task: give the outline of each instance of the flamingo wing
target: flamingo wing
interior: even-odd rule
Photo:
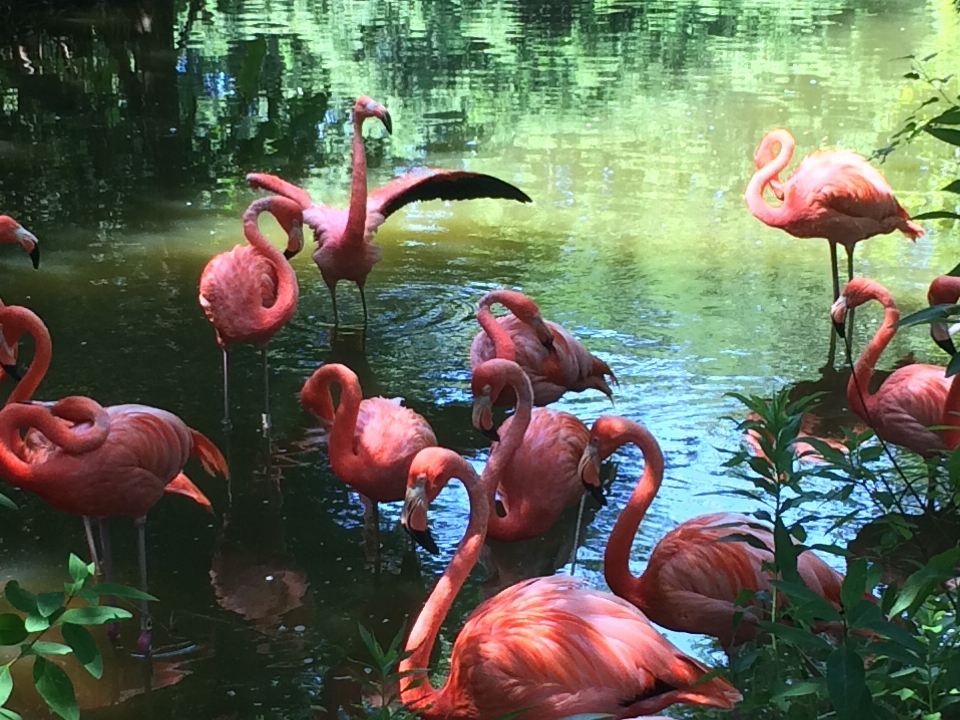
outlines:
[[[382,216],[381,222],[405,205],[415,202],[429,200],[462,200],[484,198],[510,199],[525,203],[532,202],[531,198],[516,186],[490,175],[470,171],[424,168],[418,168],[394,179],[369,193],[367,204],[368,215],[375,214]]]
[[[265,257],[248,246],[237,245],[230,251],[218,254],[209,261],[202,272],[199,288],[199,301],[207,317],[225,341],[232,342],[256,339],[262,334],[261,319],[261,309],[272,307],[276,301],[278,280],[275,268]]]
[[[613,595],[586,588],[581,580],[560,575],[518,583],[483,603],[472,613],[457,638],[452,651],[450,675],[440,694],[440,705],[450,702],[455,707],[471,707],[473,711],[464,717],[492,718],[526,707],[519,719],[554,720],[582,712],[614,712],[617,718],[650,713],[677,702],[689,702],[730,708],[740,695],[724,680],[717,678],[698,684],[707,669],[682,653],[654,629],[640,611]]]
[[[872,425],[882,439],[903,446],[925,456],[939,450],[946,449],[942,435],[927,428],[941,424],[951,379],[946,378],[943,367],[919,363],[901,368],[890,375],[873,396],[867,398],[868,424]]]
[[[796,187],[812,198],[816,198],[824,207],[853,218],[867,218],[879,221],[892,216],[908,217],[895,198],[892,190],[882,175],[861,156],[850,151],[838,150],[814,151],[802,160],[794,174]]]

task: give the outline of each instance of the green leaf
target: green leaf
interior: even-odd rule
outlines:
[[[806,587],[802,582],[792,582],[772,579],[771,584],[783,592],[789,599],[791,603],[791,615],[805,614],[810,613],[813,617],[809,619],[820,619],[830,621],[842,621],[842,615],[833,605],[822,596]]]
[[[960,311],[960,305],[956,304],[935,304],[927,307],[900,319],[895,325],[896,328],[911,326],[919,324],[929,324],[936,322],[945,320]]]
[[[954,575],[954,566],[960,558],[960,547],[956,547],[932,557],[925,566],[916,571],[908,577],[899,596],[890,611],[890,617],[895,616],[907,609],[909,616],[915,612],[928,596],[935,586]]]
[[[143,600],[158,602],[158,598],[150,594],[128,586],[116,583],[104,582],[89,588],[89,591],[99,596],[110,595],[120,598],[125,598]]]
[[[946,377],[951,377],[959,372],[960,372],[960,353],[956,353],[958,354],[953,355],[951,359],[946,368],[945,373]]]
[[[960,131],[951,129],[936,127],[931,127],[927,124],[923,129],[923,130],[938,139],[951,145],[960,146]]]
[[[51,624],[49,619],[38,614],[32,613],[27,615],[24,621],[24,625],[27,631],[31,633],[38,632],[42,632],[50,627]]]
[[[29,649],[33,654],[44,655],[65,655],[71,653],[72,649],[67,645],[61,643],[48,641],[35,641]]]
[[[870,694],[865,682],[865,676],[862,658],[851,648],[842,646],[832,652],[826,661],[826,681],[830,699],[839,720],[866,720],[870,715],[864,714],[865,700],[870,701]]]
[[[797,559],[803,548],[794,544],[790,533],[783,523],[781,518],[777,517],[774,526],[774,556],[777,568],[784,579],[791,582],[801,582],[797,567]]]
[[[766,631],[800,648],[806,648],[817,651],[822,651],[831,647],[829,643],[822,637],[803,628],[776,623],[764,620],[757,623]]]
[[[15,712],[7,708],[0,707],[0,720],[23,720],[22,716]]]
[[[82,560],[76,555],[71,552],[68,562],[68,568],[72,579],[76,582],[82,584],[87,578],[93,574],[93,564],[88,564]]]
[[[69,644],[78,660],[88,671],[93,677],[98,679],[102,676],[103,666],[101,654],[94,638],[86,628],[80,625],[68,624],[63,626],[62,633],[64,640]]]
[[[16,609],[25,613],[37,613],[36,597],[31,593],[21,588],[16,580],[9,580],[4,587],[4,595],[7,601]]]
[[[841,603],[844,608],[848,610],[853,608],[861,601],[863,594],[866,590],[867,566],[866,560],[861,557],[848,564],[847,573],[843,581],[841,588]]]
[[[61,668],[41,657],[37,657],[34,661],[33,674],[34,683],[37,691],[52,711],[65,720],[79,720],[80,716],[71,682],[68,677]]]
[[[13,688],[13,680],[10,671],[10,665],[9,663],[0,667],[0,706],[7,702]]]
[[[62,592],[45,592],[37,595],[37,607],[39,614],[43,617],[48,618],[63,607],[64,595]]]
[[[2,493],[0,493],[0,506],[16,511],[18,507],[12,500]]]
[[[922,213],[911,216],[913,220],[947,219],[960,219],[960,214],[948,211],[932,211],[928,212]]]
[[[68,609],[60,618],[57,624],[64,624],[71,623],[83,625],[98,625],[117,620],[127,619],[132,617],[131,613],[123,609],[110,606],[96,606],[94,607],[76,608]]]
[[[776,702],[780,699],[790,697],[795,697],[817,693],[825,688],[825,681],[821,679],[810,681],[801,681],[786,685],[779,691],[772,695],[771,700]]]
[[[960,193],[960,179],[953,181],[943,188],[942,187],[942,191],[956,193]]]
[[[6,646],[19,645],[28,635],[22,618],[18,615],[10,613],[0,614],[0,645]]]

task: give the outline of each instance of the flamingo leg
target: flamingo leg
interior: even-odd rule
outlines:
[[[849,340],[844,343],[847,364],[852,366],[851,350],[853,338],[854,319],[855,309],[851,308],[847,314],[847,329],[846,336]],[[854,278],[854,270],[853,255],[854,247],[846,248],[847,256],[848,282]]]
[[[114,582],[114,577],[112,563],[112,553],[109,532],[109,527],[107,517],[98,517],[98,524],[103,564],[106,582]],[[106,630],[108,638],[112,641],[117,639],[119,632],[119,625],[115,621],[107,624]],[[116,604],[116,599],[113,595],[107,597],[107,603],[112,606]]]
[[[381,562],[379,536],[379,514],[378,503],[361,494],[360,498],[364,508],[363,517],[363,537],[365,554],[367,562],[373,565],[374,572],[379,573]]]
[[[269,406],[269,376],[268,359],[265,345],[261,350],[263,370],[264,392],[264,412],[262,416],[262,429],[264,436],[268,436],[272,425]]]
[[[336,285],[329,288],[332,302],[334,318],[334,327],[337,327],[339,323],[339,319],[337,307],[336,296]]]
[[[364,323],[364,329],[367,325],[368,319],[368,313],[363,284],[359,283],[358,282],[358,286],[361,298],[363,311]]]
[[[828,241],[829,243],[832,272],[833,290],[833,302],[836,302],[840,295],[839,274],[836,243],[833,241]]]
[[[87,543],[91,558],[91,559],[94,564],[96,577],[101,577],[101,566],[97,552],[90,519],[88,516],[83,516],[83,520]]]
[[[228,352],[225,346],[222,350],[223,356],[222,364],[223,380],[224,415],[222,423],[224,428],[230,430],[231,424],[229,413],[228,378]]]
[[[578,510],[573,541],[573,547],[570,560],[571,567],[570,576],[575,576],[580,536],[580,529],[584,512],[586,497],[586,492],[581,494]]]
[[[147,600],[141,600],[141,615],[140,624],[141,630],[138,639],[138,648],[142,653],[149,655],[151,651],[152,620]],[[141,589],[144,593],[148,592],[146,560],[145,515],[135,519],[138,535],[138,548],[141,582]]]

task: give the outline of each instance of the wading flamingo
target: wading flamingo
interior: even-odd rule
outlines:
[[[36,270],[39,266],[40,258],[39,240],[34,235],[24,228],[16,221],[12,218],[6,215],[0,215],[0,244],[7,243],[18,243],[29,255]]]
[[[390,215],[409,203],[436,199],[453,200],[488,198],[510,199],[526,203],[532,199],[518,188],[491,175],[461,170],[420,168],[407,173],[368,193],[366,178],[366,161],[362,132],[363,123],[367,118],[378,117],[389,134],[393,131],[390,115],[382,105],[366,96],[359,96],[353,107],[352,168],[349,208],[343,209],[314,202],[306,191],[274,175],[259,173],[247,174],[247,180],[252,187],[265,189],[296,201],[304,211],[304,220],[313,230],[317,247],[312,256],[331,295],[335,324],[339,322],[336,300],[336,285],[341,280],[354,281],[359,288],[366,325],[367,311],[364,288],[367,276],[381,257],[381,249],[372,239],[373,234]]]
[[[480,363],[495,357],[517,362],[530,378],[534,393],[534,404],[540,406],[556,401],[567,391],[579,392],[590,388],[599,390],[612,399],[612,392],[604,377],[616,378],[608,365],[592,354],[559,324],[544,320],[536,303],[523,293],[510,290],[497,290],[486,293],[478,302],[476,316],[482,329],[473,339],[470,351],[471,370],[475,370]],[[489,309],[494,304],[502,304],[511,314],[495,318]],[[515,397],[509,393],[495,399],[498,404],[515,404]]]
[[[834,301],[840,294],[836,244],[842,244],[847,252],[848,280],[853,278],[853,254],[856,243],[873,236],[899,230],[913,241],[924,233],[923,228],[911,221],[908,213],[899,203],[882,175],[861,156],[848,150],[817,150],[806,156],[783,184],[779,180],[779,173],[786,168],[792,157],[795,141],[787,130],[779,128],[766,133],[754,156],[756,165],[764,164],[752,176],[744,195],[749,210],[759,220],[772,227],[777,227],[798,238],[822,237],[829,241],[831,257]],[[771,206],[763,197],[763,190],[767,184],[782,202],[779,206]],[[780,150],[774,155],[773,148],[778,145]]]
[[[428,504],[452,477],[464,483],[471,503],[468,526],[455,554],[419,614],[405,645],[409,656],[401,661],[400,701],[427,720],[492,720],[508,715],[519,720],[556,720],[581,713],[610,713],[618,720],[653,713],[677,702],[728,708],[741,698],[733,686],[718,676],[701,683],[707,668],[678,650],[652,627],[641,612],[613,595],[585,587],[582,579],[565,576],[538,578],[513,585],[480,604],[471,614],[457,636],[451,652],[447,681],[438,691],[431,686],[426,670],[437,634],[465,580],[478,559],[488,524],[490,490],[461,456],[442,447],[422,450],[411,464],[401,522],[414,537],[430,545],[427,517]]]
[[[945,367],[918,363],[902,367],[891,373],[876,392],[871,394],[868,387],[875,366],[882,352],[894,337],[899,316],[897,305],[887,289],[872,279],[859,277],[849,282],[831,309],[831,319],[842,338],[846,312],[874,299],[884,306],[883,323],[857,360],[847,386],[847,398],[851,409],[872,428],[881,439],[909,449],[925,457],[930,457],[947,448],[943,434],[928,428],[941,425],[951,380],[945,377]]]
[[[303,248],[303,215],[299,205],[285,198],[273,196],[254,200],[243,214],[243,230],[249,245],[237,245],[230,251],[216,255],[204,266],[199,283],[199,302],[208,319],[215,327],[217,341],[223,352],[224,425],[229,425],[228,374],[228,349],[235,342],[252,341],[260,347],[263,367],[265,412],[262,421],[264,432],[270,429],[267,344],[272,337],[295,314],[299,293],[296,275],[288,261]],[[258,226],[259,214],[270,210],[288,235],[287,248],[282,254],[264,236]]]
[[[508,360],[496,358],[477,365],[470,383],[475,397],[473,419],[475,427],[486,434],[492,433],[492,398],[494,392],[508,387],[519,400],[515,414],[505,420],[496,432],[499,437],[491,446],[491,460],[497,458],[483,474],[487,485],[495,489],[505,512],[504,516],[490,512],[487,536],[498,541],[517,541],[535,537],[546,531],[566,508],[580,501],[585,490],[578,473],[578,464],[590,437],[586,426],[572,414],[545,408],[531,409],[532,396],[530,382],[518,364]],[[593,494],[605,505],[606,500],[598,488]]]
[[[86,517],[130,516],[134,518],[138,531],[138,545],[142,589],[147,590],[145,531],[146,513],[174,481],[194,486],[181,471],[189,456],[198,457],[208,474],[228,475],[226,461],[215,445],[172,413],[141,405],[122,405],[103,408],[87,398],[68,398],[50,406],[18,403],[5,406],[0,412],[0,475],[11,485],[36,494],[57,510]],[[139,649],[149,652],[152,625],[145,601],[142,607]],[[30,430],[20,452],[14,446],[20,444],[21,429]],[[89,428],[82,421],[93,408],[95,421]],[[77,410],[70,403],[82,405]],[[75,423],[72,428],[65,420]]]
[[[349,368],[340,364],[331,363],[319,366],[302,386],[300,397],[303,407],[319,418],[322,426],[329,431],[328,451],[331,468],[338,477],[372,503],[373,515],[377,519],[377,503],[403,500],[405,493],[407,471],[414,456],[422,449],[436,445],[436,438],[428,422],[416,412],[400,405],[401,400],[378,397],[363,399],[358,378]],[[341,391],[338,408],[334,409],[330,388],[331,383],[339,384]]]
[[[600,416],[591,427],[590,440],[580,463],[580,475],[585,485],[600,489],[599,473],[601,462],[624,444],[633,443],[640,449],[644,459],[644,470],[627,504],[621,511],[608,540],[604,556],[604,575],[611,590],[637,607],[655,623],[673,630],[710,635],[717,638],[725,649],[753,639],[759,630],[758,621],[769,615],[769,609],[758,602],[745,608],[735,603],[741,590],[772,591],[769,572],[762,565],[773,560],[772,553],[752,546],[745,542],[721,542],[723,537],[735,534],[755,536],[770,548],[774,548],[773,533],[759,527],[757,521],[743,515],[730,513],[711,513],[687,520],[666,534],[653,549],[646,568],[639,577],[633,576],[628,565],[632,544],[645,514],[656,495],[663,479],[664,459],[657,440],[640,424],[621,417]],[[797,569],[806,586],[839,608],[842,576],[808,550],[797,558]],[[742,612],[742,618],[735,628],[735,617]]]

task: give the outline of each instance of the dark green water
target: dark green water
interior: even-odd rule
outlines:
[[[340,677],[346,657],[362,657],[358,621],[387,641],[421,602],[464,528],[465,495],[457,485],[440,496],[431,522],[444,553],[416,568],[395,525],[399,508],[382,508],[384,572],[377,577],[365,566],[362,507],[328,468],[325,451],[306,442],[317,422],[300,409],[296,396],[303,379],[321,362],[345,362],[359,374],[366,395],[400,396],[430,420],[441,442],[482,463],[485,441],[470,428],[468,348],[476,331],[470,308],[484,290],[504,286],[521,288],[611,365],[620,380],[615,411],[647,423],[667,452],[667,479],[636,544],[637,571],[662,532],[693,514],[744,505],[700,493],[734,486],[719,465],[739,438],[723,416],[740,412],[728,391],[766,393],[781,384],[815,379],[827,356],[829,291],[827,243],[795,240],[752,219],[742,202],[754,148],[766,129],[783,124],[796,134],[798,155],[820,146],[844,146],[868,154],[887,140],[925,89],[902,75],[911,67],[898,56],[942,52],[932,67],[953,71],[960,32],[954,4],[940,1],[672,2],[398,1],[142,2],[0,6],[0,211],[13,215],[42,239],[43,265],[36,273],[17,247],[0,247],[0,298],[30,307],[46,321],[54,340],[54,361],[39,396],[87,393],[105,404],[139,401],[173,410],[230,454],[230,485],[187,468],[216,506],[215,518],[177,497],[164,498],[151,512],[148,529],[151,586],[158,597],[156,643],[188,645],[184,654],[158,661],[147,693],[140,663],[120,652],[108,660],[108,681],[81,689],[84,718],[308,718],[351,697]],[[221,431],[220,350],[197,302],[197,279],[207,258],[242,241],[239,216],[253,196],[242,180],[249,170],[277,172],[329,203],[345,203],[349,184],[349,107],[360,92],[382,101],[394,116],[392,137],[371,125],[366,139],[372,186],[419,164],[492,172],[526,189],[534,206],[491,201],[413,206],[389,219],[377,236],[385,257],[367,280],[370,329],[331,331],[329,298],[307,251],[294,261],[302,288],[298,314],[271,344],[272,438],[258,436],[262,389],[258,354],[240,345],[232,357],[233,432]],[[0,516],[0,575],[38,588],[59,583],[67,552],[85,553],[80,523],[19,492],[20,511]],[[892,235],[873,239],[858,250],[856,271],[884,281],[907,310],[921,306],[928,279],[956,264],[956,235],[932,223],[916,246]],[[483,594],[522,577],[561,569],[569,557],[573,517],[543,539],[514,547],[491,547],[448,622],[450,633]],[[941,144],[922,140],[893,155],[881,169],[910,211],[939,208],[946,200],[932,191],[957,175]],[[641,467],[636,453],[624,453],[609,508],[593,516],[580,552],[582,572],[600,585],[603,542]],[[134,529],[118,520],[112,532],[122,579],[136,583]],[[557,403],[588,422],[611,407],[601,396],[583,393]],[[923,332],[898,337],[893,352],[936,358]],[[341,285],[340,307],[348,326],[361,319],[356,290]],[[867,333],[879,319],[872,309],[856,314]],[[689,637],[671,636],[685,648],[704,653]]]

